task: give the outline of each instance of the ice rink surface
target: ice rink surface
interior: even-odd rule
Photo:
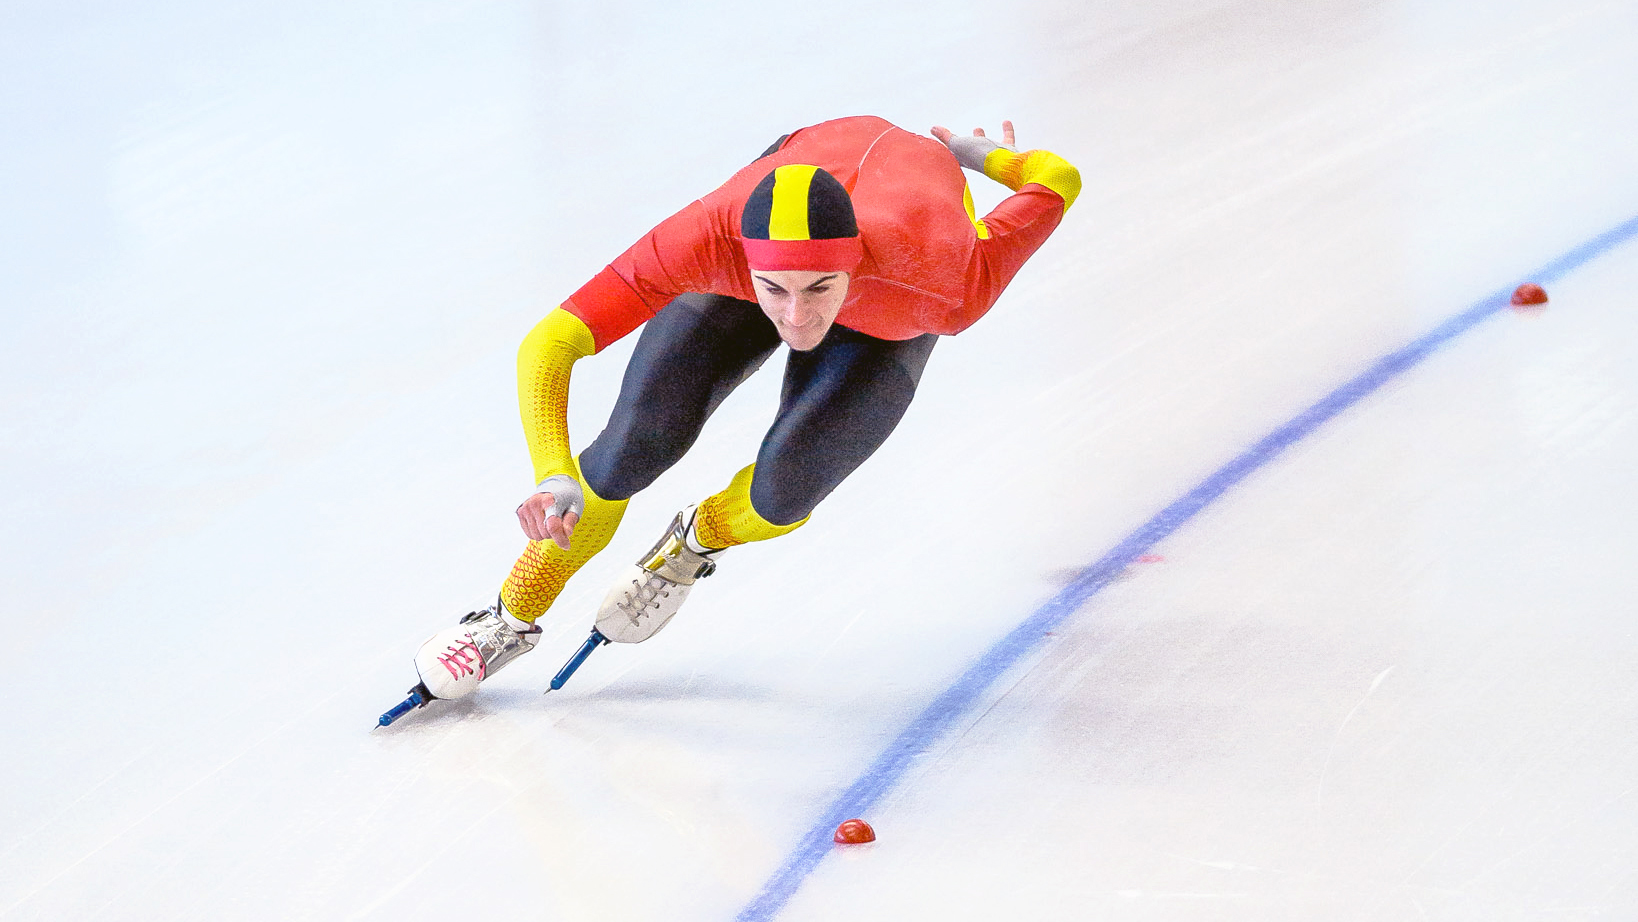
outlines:
[[[1638,214],[1638,5],[1620,2],[1074,2],[601,5],[498,2],[79,5],[10,0],[0,6],[0,569],[8,655],[0,676],[0,920],[70,920],[1577,920],[1638,918],[1638,489],[1638,242],[1608,243],[1552,281],[1544,309],[1500,309],[1251,472],[1010,660],[936,733],[913,729],[960,675],[1143,524],[1266,435],[1376,361]],[[716,490],[753,455],[778,395],[777,359],[725,404],[691,455],[633,503],[622,531],[544,618],[546,640],[476,695],[371,729],[414,680],[410,657],[426,635],[491,597],[523,543],[511,511],[533,483],[516,413],[513,355],[531,325],[642,233],[796,126],[866,112],[918,131],[1017,122],[1020,145],[1052,148],[1082,169],[1082,198],[987,318],[939,346],[901,430],[794,535],[734,551],[652,643],[600,650],[561,693],[540,692],[583,637],[605,588],[684,505]],[[577,366],[570,426],[578,448],[598,432],[634,337]],[[815,852],[803,843],[863,783],[877,843]],[[910,759],[878,768],[909,727]],[[982,211],[1002,190],[969,174]]]

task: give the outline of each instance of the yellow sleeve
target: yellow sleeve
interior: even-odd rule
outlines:
[[[524,339],[518,354],[518,383],[520,412],[537,483],[559,473],[579,478],[569,442],[567,424],[567,410],[570,376],[574,362],[596,351],[593,336],[586,324],[573,314],[559,306],[538,323]]]
[[[1062,158],[1046,150],[1031,150],[1020,153],[998,147],[987,155],[984,162],[984,173],[1015,192],[1027,184],[1039,184],[1056,193],[1064,200],[1065,212],[1071,206],[1081,190],[1081,180],[1078,170]]]

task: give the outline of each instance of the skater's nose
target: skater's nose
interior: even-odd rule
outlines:
[[[816,317],[817,311],[809,298],[804,297],[801,293],[790,297],[783,306],[784,321],[791,326],[806,326]]]

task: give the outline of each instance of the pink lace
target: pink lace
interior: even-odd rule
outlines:
[[[456,680],[475,673],[480,681],[485,677],[485,665],[479,649],[473,640],[469,632],[465,640],[450,644],[447,648],[447,652],[437,657]],[[476,669],[472,666],[476,660]]]

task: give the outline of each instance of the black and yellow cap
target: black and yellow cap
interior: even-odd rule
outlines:
[[[754,188],[742,212],[741,236],[751,268],[769,270],[851,271],[860,261],[863,252],[851,199],[843,185],[826,171],[813,165],[794,164],[777,167]]]

